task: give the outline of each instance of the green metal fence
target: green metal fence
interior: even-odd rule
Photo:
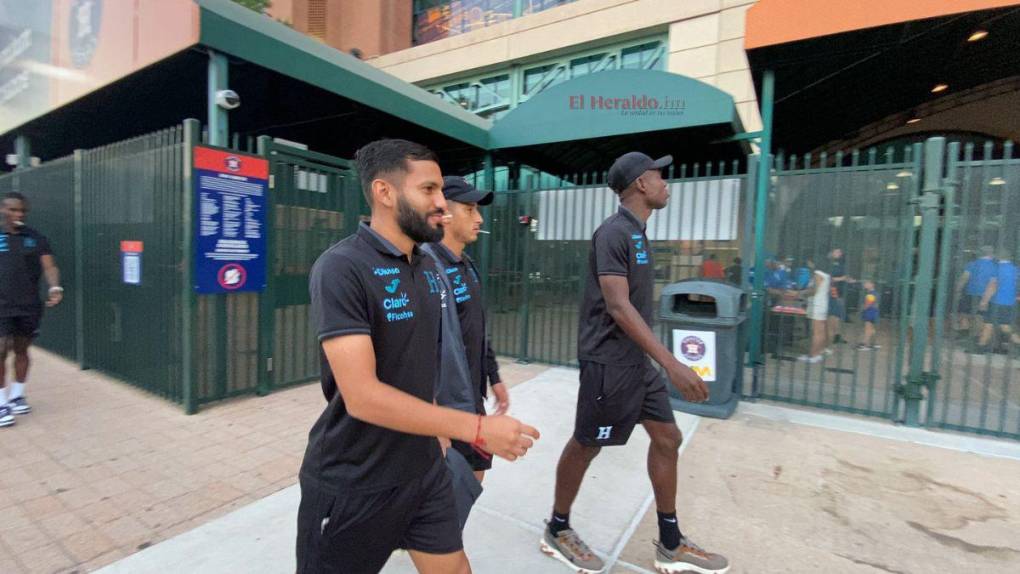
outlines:
[[[774,277],[767,299],[763,336],[766,361],[751,394],[764,398],[843,411],[890,417],[896,406],[894,389],[902,374],[908,323],[914,246],[918,225],[910,201],[919,194],[920,147],[845,153],[832,156],[776,158],[772,178],[766,243],[769,263],[763,273]],[[806,314],[792,310],[805,307],[805,300],[786,291],[779,278],[785,273],[787,283],[808,275],[807,260],[828,274],[834,270],[830,255],[835,249],[843,250],[847,273],[853,280],[838,292],[827,295],[831,305],[843,306],[846,320],[827,319],[828,325],[810,321]],[[857,350],[864,329],[860,315],[864,294],[862,281],[872,280],[879,297],[880,317],[876,342],[880,349]],[[808,355],[812,329],[826,329],[831,342],[823,362],[814,364],[798,360]]]
[[[988,143],[978,149],[970,143],[963,148],[950,146],[947,171],[950,184],[941,209],[936,298],[931,349],[928,359],[930,372],[938,374],[932,380],[925,421],[931,426],[1020,439],[1020,348],[1000,326],[992,325],[976,314],[961,314],[960,299],[954,288],[969,263],[979,257],[982,246],[991,246],[998,257],[1007,255],[1015,265],[1020,243],[1020,158],[1014,158],[1014,146],[1008,142],[1002,147]],[[1015,316],[1008,326],[1013,332],[1019,332]],[[987,330],[987,345],[981,346],[982,330]]]

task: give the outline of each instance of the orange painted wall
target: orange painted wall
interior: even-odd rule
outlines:
[[[749,50],[761,47],[897,23],[973,11],[1020,5],[1017,0],[777,0],[760,0],[748,10],[746,24],[745,49]]]

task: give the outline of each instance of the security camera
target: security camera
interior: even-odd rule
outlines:
[[[240,97],[235,91],[227,89],[228,90],[220,90],[216,92],[215,102],[220,107],[224,109],[231,110],[240,106]]]

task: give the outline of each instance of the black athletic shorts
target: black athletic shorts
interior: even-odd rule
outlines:
[[[383,568],[393,551],[400,548],[434,554],[447,554],[462,550],[463,544],[451,479],[444,459],[438,458],[435,465],[424,475],[394,487],[356,492],[327,490],[317,483],[301,479],[301,500],[298,512],[297,537],[297,574],[346,574],[377,573]]]
[[[492,468],[492,457],[487,458],[478,453],[470,444],[452,439],[451,443],[453,448],[461,454],[469,464],[474,471],[486,471]]]
[[[623,366],[609,365],[587,361],[580,361],[580,386],[578,395],[574,437],[580,444],[587,446],[610,446],[626,444],[635,426],[642,420],[676,423],[670,403],[664,375],[657,372],[650,363]]]
[[[980,302],[983,296],[977,295],[970,295],[964,294],[959,299],[957,308],[957,312],[962,315],[967,315],[979,313]]]
[[[33,314],[8,317],[0,317],[0,337],[9,337],[28,338],[33,339],[38,336],[41,320],[41,314]]]
[[[1017,309],[1015,305],[1002,305],[990,304],[988,309],[984,314],[984,318],[987,323],[998,326],[1012,326],[1016,319],[1017,313]]]

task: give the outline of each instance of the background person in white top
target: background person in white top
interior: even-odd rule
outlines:
[[[809,354],[799,356],[798,360],[811,363],[817,363],[822,361],[825,354],[829,354],[828,345],[830,341],[827,324],[829,305],[829,292],[831,281],[830,275],[818,269],[812,258],[807,258],[806,265],[812,271],[811,279],[806,289],[799,291],[798,295],[807,299],[807,315],[811,323],[811,344]]]

